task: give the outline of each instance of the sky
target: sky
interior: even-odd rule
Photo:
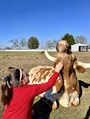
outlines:
[[[32,36],[37,37],[42,47],[42,44],[45,44],[48,40],[59,39],[67,33],[71,34],[75,37],[81,35],[85,36],[88,40],[88,43],[90,43],[90,0],[0,0],[0,47],[5,47],[9,45],[10,45],[9,41],[16,38],[20,39],[21,38],[26,38],[27,40]]]

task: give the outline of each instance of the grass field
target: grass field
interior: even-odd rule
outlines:
[[[17,68],[21,67],[22,68],[27,72],[29,72],[30,69],[35,66],[42,65],[48,65],[53,66],[53,62],[50,62],[45,56],[45,55],[40,52],[10,52],[0,51],[0,85],[2,82],[2,77],[8,73],[9,71],[8,72],[8,67],[12,66]],[[56,111],[52,111],[50,115],[50,119],[90,119],[90,108],[89,110],[90,104],[90,85],[88,88],[82,87],[82,95],[80,101],[81,99],[80,105],[76,107],[65,108],[60,106]],[[86,72],[83,74],[81,74],[77,73],[78,79],[81,80],[86,83],[90,84],[90,69],[86,69]],[[83,52],[79,53],[74,53],[80,61],[86,62],[90,62],[90,53],[88,52],[84,53]],[[2,111],[1,104],[0,102],[0,115],[2,115]],[[56,53],[55,52],[50,54],[52,54],[52,56],[56,56]],[[85,118],[86,116],[87,114],[87,118]]]

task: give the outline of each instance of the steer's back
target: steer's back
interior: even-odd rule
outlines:
[[[49,78],[53,75],[55,68],[54,68],[50,66],[39,66],[32,68],[29,72],[29,82],[30,80],[29,84],[39,84],[43,83],[48,82]],[[56,91],[54,92],[58,92],[61,88],[63,84],[62,77],[61,79],[61,74],[57,79],[55,85],[54,84],[53,89]]]
[[[29,78],[30,84],[39,84],[47,82],[50,77],[53,73],[54,72],[54,68],[49,66],[39,66],[32,68],[29,72]]]

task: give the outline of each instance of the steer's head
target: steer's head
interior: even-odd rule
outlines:
[[[70,47],[66,40],[62,40],[57,44],[56,48],[57,52],[61,52],[65,53],[65,52],[69,54],[71,53]]]
[[[57,57],[56,58],[51,56],[51,54],[50,56],[46,50],[45,53],[45,54],[47,58],[55,63],[55,66],[58,62],[62,61],[64,66],[64,68],[66,71],[70,71],[74,69],[78,69],[76,70],[81,73],[85,72],[85,68],[90,68],[90,63],[84,63],[77,60],[75,56],[74,56],[70,50],[70,46],[69,45],[65,40],[63,40],[59,42],[56,47],[57,53]]]

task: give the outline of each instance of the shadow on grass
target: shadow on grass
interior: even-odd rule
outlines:
[[[49,119],[51,111],[52,111],[52,102],[43,97],[44,98],[42,98],[33,105],[34,114],[32,119]]]
[[[82,82],[84,81],[79,80],[80,90],[80,98],[82,95],[82,87],[87,88],[89,88],[90,87],[90,83]]]
[[[86,115],[84,119],[89,119],[90,115],[90,105],[87,111]]]
[[[80,91],[80,98],[82,95],[82,87],[87,88],[89,88],[90,86],[90,84],[82,81],[80,80],[79,79]],[[86,113],[86,117],[85,115],[84,119],[89,119],[90,115],[90,105]]]

